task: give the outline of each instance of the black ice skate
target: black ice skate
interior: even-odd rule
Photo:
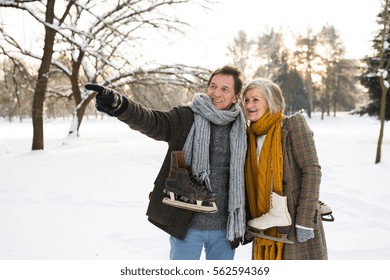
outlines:
[[[171,151],[171,163],[170,172],[165,184],[165,189],[169,197],[163,198],[163,203],[174,207],[181,208],[197,212],[210,213],[214,213],[218,210],[215,202],[216,198],[215,193],[211,192],[204,184],[198,183],[184,164],[184,155],[182,151]]]

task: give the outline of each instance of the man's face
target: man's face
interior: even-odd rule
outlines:
[[[216,74],[212,79],[208,88],[207,91],[208,96],[210,97],[213,104],[217,109],[222,110],[226,110],[230,108],[232,104],[236,103],[238,98],[234,91],[234,80],[233,76],[229,75],[220,74]]]

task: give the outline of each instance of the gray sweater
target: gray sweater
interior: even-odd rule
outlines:
[[[212,214],[208,213],[195,213],[191,223],[191,228],[202,230],[225,230],[226,228],[228,216],[228,197],[230,166],[230,140],[229,133],[230,135],[231,124],[223,126],[211,124],[210,145],[209,149],[210,155],[209,159],[210,161],[210,180],[212,188],[212,191],[216,193],[216,201],[218,212]]]

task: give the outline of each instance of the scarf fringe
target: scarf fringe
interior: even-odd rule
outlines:
[[[245,211],[241,208],[237,208],[234,210],[229,212],[228,220],[227,225],[227,239],[230,241],[236,240],[234,239],[238,238],[243,238],[245,233],[246,228],[245,227],[246,215]]]

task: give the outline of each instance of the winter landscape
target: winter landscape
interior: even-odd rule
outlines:
[[[134,131],[112,117],[84,119],[79,138],[66,138],[70,120],[45,120],[45,151],[31,151],[32,128],[30,120],[9,122],[5,120],[0,120],[0,260],[168,260],[169,246],[168,236],[149,223],[145,214],[152,185],[166,151],[166,143],[152,140]],[[382,159],[380,164],[374,164],[380,123],[376,118],[339,113],[336,117],[328,116],[322,121],[318,113],[307,121],[313,130],[323,173],[320,198],[332,207],[336,222],[325,222],[325,226],[330,260],[390,260],[390,254],[390,191],[390,147],[389,124],[386,123],[382,149]],[[250,245],[239,247],[236,252],[236,260],[250,260]]]
[[[226,279],[224,267],[272,267],[267,280],[289,278],[320,280],[336,276],[363,279],[386,275],[390,262],[390,171],[390,125],[386,122],[380,163],[374,164],[375,160],[380,123],[376,118],[339,112],[336,117],[327,115],[323,121],[319,112],[307,120],[314,133],[322,170],[321,199],[332,208],[335,222],[324,222],[330,261],[322,262],[259,262],[251,261],[251,245],[241,246],[236,250],[236,262],[169,262],[169,236],[149,223],[145,214],[148,204],[148,197],[166,152],[167,144],[150,139],[112,118],[100,115],[85,117],[80,130],[80,137],[67,137],[72,119],[44,119],[45,150],[31,151],[33,127],[31,119],[0,119],[0,280],[38,279],[43,280],[81,279],[110,280],[125,276],[137,277],[133,274],[121,273],[128,268],[174,267],[207,268],[207,279]],[[69,58],[74,58],[75,53],[91,49],[81,65],[89,65],[84,61],[107,61],[112,69],[99,70],[83,69],[87,76],[72,75],[78,85],[85,77],[87,81],[105,79],[118,71],[127,75],[123,70],[130,66],[131,71],[144,63],[199,65],[212,69],[225,64],[227,60],[225,49],[243,29],[252,40],[269,27],[287,31],[287,44],[295,35],[316,32],[326,25],[334,26],[339,39],[345,44],[345,58],[354,60],[371,55],[373,41],[380,27],[376,21],[383,0],[336,1],[318,2],[308,0],[280,1],[226,0],[214,9],[169,9],[158,12],[156,17],[169,27],[170,15],[173,21],[182,20],[190,26],[179,37],[173,32],[157,27],[155,33],[148,28],[139,30],[123,19],[130,19],[117,11],[110,16],[108,10],[95,7],[100,1],[64,1],[77,7],[77,12],[57,25],[58,18],[48,26],[62,38],[70,41]],[[44,40],[44,27],[36,21],[45,18],[41,13],[52,1],[23,1],[15,6],[15,1],[2,1],[0,13],[2,53],[11,59],[18,51],[40,58]],[[20,96],[30,97],[32,87],[22,74],[22,86],[16,87],[14,95],[6,82],[3,87],[5,99],[1,103],[9,103],[9,108],[1,109],[3,113],[13,106],[31,108]],[[67,63],[56,58],[65,58],[63,41],[59,40],[60,45],[54,44],[53,64],[62,67],[73,65],[73,59]],[[122,6],[125,11],[137,16],[137,4],[153,3],[160,7],[159,1],[128,1],[130,7]],[[115,40],[129,46],[123,50],[110,44],[113,30],[117,33],[132,34]],[[60,84],[60,79],[50,79],[46,93],[55,92],[68,95],[68,91],[49,84]],[[111,60],[112,49],[120,50],[114,55],[124,60],[115,61]],[[57,1],[55,13],[58,17],[62,4]],[[100,20],[119,24],[103,24],[104,28],[99,27]],[[165,274],[160,278],[172,280],[174,275]],[[129,28],[131,32],[118,32],[122,27]],[[99,21],[88,21],[89,13]],[[137,275],[143,278],[151,279],[151,274]],[[152,17],[144,16],[148,27]],[[95,46],[100,46],[99,53],[95,58]],[[77,102],[76,91],[69,96]],[[78,34],[82,40],[74,39],[73,34]],[[12,116],[29,115],[12,112]],[[121,1],[116,4],[108,1],[116,9]],[[331,75],[340,76],[333,68]],[[88,15],[77,18],[85,10]],[[243,68],[250,72],[253,65]],[[95,26],[100,32],[91,32]],[[346,15],[353,4],[354,10]],[[189,278],[177,274],[183,280]],[[250,275],[241,275],[245,280]],[[63,72],[68,76],[69,68]]]

